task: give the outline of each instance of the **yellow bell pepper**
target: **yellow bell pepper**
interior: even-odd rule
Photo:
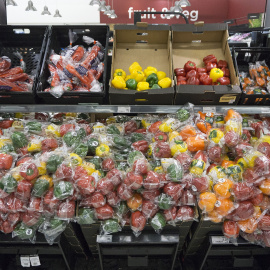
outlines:
[[[187,151],[187,145],[184,141],[180,140],[176,140],[175,138],[173,145],[170,147],[171,151],[171,155],[173,156],[178,153],[183,153]]]
[[[33,152],[40,152],[41,150],[41,142],[30,142],[27,147],[27,151],[32,153]]]
[[[149,88],[149,83],[147,82],[139,82],[137,85],[137,91],[142,91],[150,89]]]
[[[239,134],[240,136],[242,133],[242,123],[236,119],[231,119],[227,121],[225,125],[225,129],[226,133],[230,131],[233,131]]]
[[[12,144],[12,141],[9,139],[0,139],[0,147],[1,149],[4,145],[8,144]]]
[[[96,148],[96,155],[100,157],[106,157],[109,153],[110,149],[108,145],[104,144],[102,144]]]
[[[166,122],[162,123],[159,127],[159,130],[166,133],[166,132],[170,132],[174,131],[172,129],[172,123],[170,122]]]
[[[170,142],[177,137],[180,136],[179,132],[175,131],[173,131],[169,133],[169,140]]]
[[[217,68],[212,68],[209,75],[213,82],[217,82],[218,78],[224,77],[223,76],[223,71],[221,69]]]
[[[66,117],[70,117],[75,118],[77,117],[77,113],[66,113],[66,115],[65,113]]]
[[[71,159],[71,163],[74,165],[78,166],[82,165],[82,158],[78,155],[74,153],[70,153],[69,156]]]
[[[133,62],[129,68],[130,75],[134,70],[138,70],[141,71],[142,69],[142,67],[140,66],[138,62]]]
[[[239,164],[235,164],[237,165],[229,165],[226,170],[227,175],[231,177],[235,180],[238,181],[242,179],[243,169],[241,165]]]
[[[46,168],[46,163],[42,161],[41,161],[39,166],[37,168],[39,172],[39,175],[43,175],[47,173]]]
[[[212,168],[211,169],[208,174],[209,177],[213,180],[221,179],[222,178],[226,178],[226,176],[225,169],[221,166],[216,166]]]
[[[43,175],[38,178],[41,179],[45,180],[49,182],[49,188],[51,188],[54,184],[53,185],[53,181],[52,177],[51,177],[48,175]]]
[[[144,71],[145,77],[147,78],[150,74],[154,73],[157,74],[157,69],[151,66],[148,66]]]
[[[55,125],[56,124],[52,124],[48,126],[47,127],[45,131],[46,134],[49,138],[49,136],[60,137],[59,126]]]
[[[124,79],[122,79],[124,78],[120,76],[116,76],[112,81],[112,86],[118,89],[122,89],[126,88],[126,83]]]
[[[95,165],[92,163],[84,161],[81,166],[87,171],[88,175],[90,175],[96,171],[95,169]]]
[[[165,76],[167,76],[165,72],[161,71],[159,71],[158,70],[157,75],[159,81],[165,78],[167,77]]]
[[[159,173],[163,173],[164,171],[162,166],[157,166],[159,167],[155,167],[154,172]]]
[[[24,179],[20,174],[19,170],[15,170],[18,168],[20,167],[15,168],[15,169],[11,171],[11,174],[14,179],[19,182],[20,181],[22,181]]]
[[[121,76],[124,80],[126,76],[126,72],[122,69],[116,69],[114,72],[113,77],[120,76]]]
[[[258,138],[256,137],[251,137],[250,140],[250,144],[254,147],[257,142],[258,142]]]
[[[125,78],[125,81],[129,80],[127,79],[132,79],[131,75],[127,75]]]
[[[245,157],[244,155],[244,159],[247,163],[248,167],[252,168],[254,167],[256,158],[262,156],[263,154],[258,151],[253,151],[255,152],[248,153]]]
[[[146,121],[147,120],[143,119],[142,118],[141,123],[144,129],[145,128],[146,128],[151,125],[151,123]]]
[[[195,159],[196,160],[193,160],[190,166],[190,169],[189,169],[191,173],[198,176],[202,174],[205,168],[205,162],[203,160],[199,160]]]
[[[144,73],[141,71],[137,70],[133,70],[131,74],[131,78],[136,80],[137,83],[142,82],[144,78]]]
[[[240,158],[239,160],[238,158],[237,164],[241,166],[243,169],[248,168],[248,165],[244,158]]]
[[[23,119],[23,114],[21,113],[15,113],[15,118],[21,119],[22,117]]]
[[[148,148],[147,155],[149,157],[153,156],[152,155],[153,150],[153,146],[151,143]]]
[[[208,136],[208,139],[213,141],[214,143],[218,144],[223,137],[224,137],[224,133],[219,129],[211,129]]]
[[[168,77],[166,77],[162,79],[158,82],[158,85],[162,88],[166,88],[171,87],[171,83],[172,83],[171,79]]]
[[[270,144],[270,136],[266,135],[262,136],[259,140],[261,142],[266,142]]]

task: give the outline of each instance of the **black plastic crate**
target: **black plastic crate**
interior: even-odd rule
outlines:
[[[266,64],[270,67],[270,48],[259,48],[251,47],[249,48],[233,48],[233,58],[235,63],[235,67],[238,74],[238,76],[240,72],[247,72],[249,75],[249,63],[254,63],[257,61],[261,61],[265,60]],[[242,92],[239,104],[244,105],[270,105],[270,94],[263,95],[261,94],[257,94],[249,95]]]
[[[37,87],[37,94],[39,98],[41,103],[50,104],[69,104],[90,103],[94,103],[103,104],[105,96],[107,92],[107,81],[106,77],[107,73],[108,44],[109,36],[109,26],[103,25],[95,25],[73,26],[70,25],[66,26],[53,26],[50,32],[43,62],[40,74],[40,78]],[[87,36],[91,37],[100,42],[105,49],[104,60],[104,70],[101,80],[103,84],[103,91],[99,93],[81,92],[65,92],[60,98],[56,98],[48,92],[42,91],[51,86],[47,81],[50,75],[49,68],[48,70],[47,60],[49,59],[51,51],[54,50],[57,54],[64,48],[68,46],[70,42],[68,33],[70,29],[78,35],[78,40],[72,44],[75,45],[84,45],[82,40],[82,36]]]
[[[35,103],[36,95],[35,88],[40,70],[46,46],[48,33],[48,26],[8,26],[0,25],[0,56],[7,56],[11,59],[12,63],[12,68],[20,65],[20,60],[13,53],[17,51],[21,53],[26,64],[26,73],[34,76],[32,92],[0,92],[0,104],[31,104]]]

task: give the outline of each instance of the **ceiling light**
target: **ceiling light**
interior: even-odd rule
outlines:
[[[47,6],[44,6],[44,9],[42,13],[40,14],[43,15],[51,15],[51,13],[49,11]]]
[[[101,4],[100,0],[91,0],[91,3],[90,1],[89,5],[94,6],[100,6]]]
[[[191,6],[190,2],[188,1],[190,0],[180,0],[178,5],[181,7],[184,7]]]
[[[58,9],[56,9],[54,17],[62,17]]]
[[[32,0],[28,1],[28,5],[25,10],[27,11],[31,11],[29,10],[33,11],[37,11],[37,10],[34,6],[32,1],[30,1]]]
[[[6,0],[6,6],[10,5],[13,6],[17,6],[16,2],[13,0]]]

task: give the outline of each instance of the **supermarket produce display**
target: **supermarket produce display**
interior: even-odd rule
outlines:
[[[156,233],[161,233],[166,223],[173,225],[183,221],[198,220],[197,204],[205,219],[215,222],[223,222],[224,235],[234,242],[240,233],[244,238],[253,243],[269,247],[269,166],[270,162],[269,117],[242,115],[230,108],[225,114],[194,112],[192,103],[180,107],[175,113],[166,115],[142,114],[135,116],[116,115],[92,124],[87,114],[48,114],[44,113],[28,114],[2,115],[0,160],[1,170],[1,231],[23,239],[28,239],[34,242],[36,230],[42,232],[50,244],[64,230],[69,221],[81,224],[91,224],[101,221],[101,234],[108,234],[120,231],[122,226],[129,225],[136,236],[140,235],[146,224],[150,224]]]

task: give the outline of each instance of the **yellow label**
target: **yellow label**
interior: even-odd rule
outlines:
[[[219,102],[221,103],[225,102],[223,103],[230,103],[230,104],[234,102],[235,102],[236,98],[236,96],[234,95],[224,95],[221,97],[220,98]]]

